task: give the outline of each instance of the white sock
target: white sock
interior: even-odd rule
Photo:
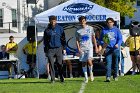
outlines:
[[[85,79],[88,79],[87,70],[87,66],[83,67],[82,67],[85,77]]]
[[[93,70],[93,66],[88,66],[89,68],[89,72],[92,73],[93,73],[92,70]]]

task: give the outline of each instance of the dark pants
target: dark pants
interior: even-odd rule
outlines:
[[[28,77],[34,77],[33,71],[35,67],[36,63],[36,55],[34,54],[28,54],[27,57],[27,64],[29,65],[29,69],[27,73],[28,73]]]
[[[50,49],[48,50],[48,54],[47,54],[50,66],[51,78],[52,81],[56,80],[55,79],[55,75],[54,62],[54,55],[56,58],[57,65],[58,69],[58,72],[60,76],[60,80],[64,79],[63,78],[63,70],[62,65],[63,67],[62,62],[63,57],[62,52],[62,48],[60,47],[61,48],[56,48]]]

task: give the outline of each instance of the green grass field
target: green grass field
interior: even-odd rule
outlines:
[[[50,83],[47,79],[12,79],[8,80],[6,79],[0,80],[0,93],[78,93],[80,89],[84,78],[75,78],[71,79],[67,78],[65,79],[65,83],[61,83],[58,81],[57,80],[54,84]],[[105,77],[95,77],[95,81],[94,82],[90,82],[85,86],[84,93],[140,93],[140,75],[134,75],[136,76],[127,75],[129,76],[119,77],[119,81],[115,81],[112,79],[111,83],[105,82],[104,83]]]

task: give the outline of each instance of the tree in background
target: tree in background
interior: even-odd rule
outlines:
[[[122,18],[123,17],[127,16],[131,18],[134,16],[134,12],[136,12],[136,8],[134,7],[135,3],[135,0],[89,0],[100,5],[108,8],[115,11],[120,12]]]

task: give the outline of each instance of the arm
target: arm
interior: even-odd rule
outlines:
[[[18,49],[18,44],[16,44],[12,49],[13,51],[17,51]]]
[[[76,43],[77,49],[79,53],[80,55],[82,51],[81,50],[79,42],[79,35],[77,31],[75,34],[76,39]]]
[[[61,28],[62,32],[61,39],[61,43],[63,47],[63,51],[64,49],[65,51],[67,46],[66,43],[65,33],[63,29],[63,28]],[[66,51],[63,52],[65,53]]]
[[[48,51],[48,45],[50,45],[46,43],[48,43],[47,40],[48,42],[46,30],[48,29],[45,29],[43,37],[43,41],[44,47],[44,52],[47,53]]]
[[[117,35],[117,44],[115,46],[117,49],[120,45],[121,47],[122,39],[122,35],[119,29],[118,28]]]
[[[37,40],[37,45],[38,45],[44,40],[42,36],[42,39],[38,41]]]
[[[103,41],[103,37],[104,35],[103,30],[100,35],[99,41],[101,42],[99,43],[102,47],[104,43]]]
[[[10,51],[9,50],[7,43],[6,46],[6,52]]]
[[[76,42],[77,48],[79,53],[81,53],[80,44],[79,45],[79,40],[80,39],[76,38]]]
[[[26,52],[27,45],[27,43],[22,49],[23,52],[26,56],[27,54],[27,50]]]
[[[125,44],[128,48],[129,46],[130,41],[129,43],[129,41],[131,37],[130,35],[125,42]]]
[[[62,39],[61,40],[63,48],[66,49],[66,42],[65,33],[63,31],[62,35]]]
[[[93,42],[95,47],[95,51],[97,54],[98,51],[96,39],[94,35],[91,37],[93,38]]]

